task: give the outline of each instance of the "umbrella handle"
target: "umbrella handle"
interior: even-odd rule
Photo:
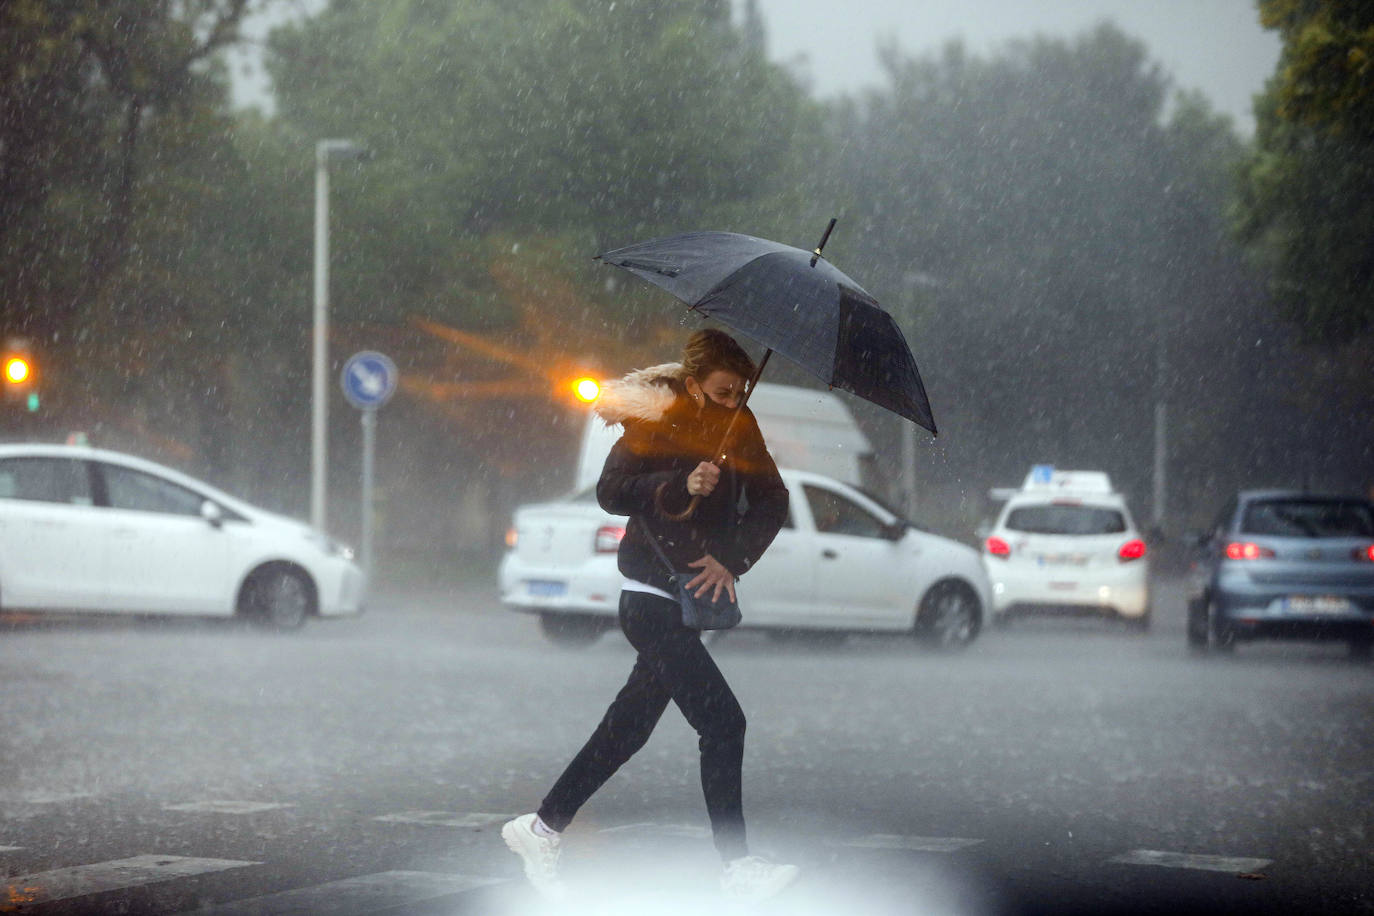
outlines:
[[[818,260],[822,256],[822,251],[837,222],[836,218],[832,217],[819,243],[813,251],[813,256],[810,261],[810,266],[814,268]]]

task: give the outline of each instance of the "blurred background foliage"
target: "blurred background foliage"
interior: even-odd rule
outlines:
[[[366,145],[372,159],[331,169],[331,351],[336,364],[358,348],[383,349],[401,366],[403,393],[381,414],[381,550],[489,554],[514,504],[565,490],[583,418],[566,385],[576,374],[612,375],[673,357],[690,327],[675,304],[590,260],[596,251],[687,229],[728,228],[811,248],[830,215],[841,219],[826,253],[898,316],[923,370],[943,435],[918,447],[921,521],[964,539],[988,510],[986,489],[1016,482],[1033,462],[1107,469],[1148,519],[1154,405],[1169,405],[1171,529],[1204,524],[1230,487],[1298,484],[1362,490],[1374,482],[1369,333],[1374,302],[1374,192],[1370,14],[1358,3],[1264,0],[1256,13],[1284,36],[1284,59],[1257,102],[1258,135],[1245,139],[1197,93],[1180,93],[1141,43],[1107,23],[1077,36],[1017,41],[982,57],[956,44],[923,56],[884,46],[885,87],[823,104],[766,52],[766,30],[754,4],[708,0],[560,0],[338,0],[271,35],[264,52],[276,95],[273,114],[231,108],[222,50],[237,39],[243,17],[274,0],[12,0],[0,5],[0,300],[4,333],[30,339],[44,362],[42,415],[6,415],[6,436],[53,438],[81,428],[99,443],[164,459],[268,505],[303,515],[307,496],[314,142],[344,136]],[[348,536],[357,470],[355,413],[336,400],[331,412],[332,520]],[[881,452],[879,489],[896,486],[899,423],[877,409],[848,400]],[[792,367],[773,363],[770,380],[814,385]]]

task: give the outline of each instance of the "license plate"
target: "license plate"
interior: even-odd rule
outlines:
[[[1347,613],[1352,609],[1349,600],[1338,596],[1290,596],[1285,601],[1285,608],[1289,613],[1304,614],[1340,614]]]
[[[1086,565],[1087,559],[1087,555],[1077,554],[1042,554],[1039,558],[1040,565],[1072,565],[1081,566]]]
[[[536,581],[527,581],[527,589],[530,595],[540,597],[558,597],[566,594],[567,588],[566,583],[558,581]]]

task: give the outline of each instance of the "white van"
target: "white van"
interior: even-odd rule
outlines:
[[[750,396],[747,405],[755,415],[771,455],[778,466],[812,471],[855,486],[863,486],[873,459],[872,446],[839,396],[833,392],[760,382]],[[589,409],[581,442],[574,489],[579,492],[594,485],[600,476],[607,455],[622,433],[621,425],[607,425]]]

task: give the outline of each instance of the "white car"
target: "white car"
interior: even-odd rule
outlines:
[[[943,647],[961,647],[977,637],[991,593],[975,548],[918,529],[867,494],[831,478],[811,472],[783,469],[780,473],[790,494],[789,518],[766,553],[736,585],[745,627],[788,633],[908,632]],[[514,610],[538,614],[546,636],[565,645],[589,642],[616,625],[622,578],[617,569],[617,552],[627,519],[606,513],[597,504],[593,487],[564,500],[518,508],[499,572],[501,600]]]
[[[1149,628],[1151,613],[1146,545],[1121,494],[1113,490],[1108,476],[1103,472],[1058,471],[1045,467],[1028,475],[1020,491],[993,491],[1008,499],[984,542],[983,562],[992,586],[993,624],[1002,624],[1014,616],[1042,613],[1098,615],[1120,619],[1142,630]]]
[[[365,589],[363,573],[353,561],[351,550],[300,522],[259,509],[174,470],[129,455],[81,446],[0,444],[0,610],[227,616],[238,615],[277,629],[298,628],[307,617],[360,613]]]

